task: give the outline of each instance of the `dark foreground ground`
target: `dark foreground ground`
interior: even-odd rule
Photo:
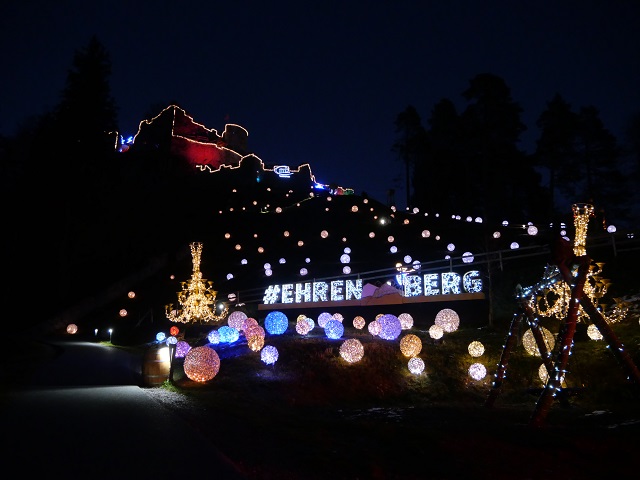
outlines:
[[[407,376],[398,382],[396,372],[369,365],[343,367],[335,358],[335,348],[311,340],[302,348],[307,354],[303,360],[291,360],[297,350],[280,339],[281,359],[274,365],[264,365],[257,352],[251,352],[244,346],[220,350],[221,368],[215,378],[205,384],[189,381],[177,361],[173,384],[157,387],[139,386],[160,403],[178,415],[213,444],[248,479],[354,479],[390,480],[479,478],[484,479],[548,479],[635,478],[638,469],[637,448],[640,435],[640,410],[636,400],[623,385],[617,396],[594,403],[586,391],[570,397],[564,406],[559,402],[554,403],[542,427],[533,427],[528,424],[538,398],[537,392],[505,391],[490,409],[484,406],[487,384],[454,386],[434,380],[438,374],[434,371],[419,378]],[[207,468],[207,461],[182,448],[180,438],[163,450],[173,461],[199,463],[210,478],[223,478]],[[45,343],[38,343],[39,354],[20,353],[19,369],[31,368],[30,363],[46,362],[49,354]],[[5,388],[25,376],[4,374]],[[386,350],[380,349],[376,354],[385,361]],[[138,351],[142,362],[144,347]]]

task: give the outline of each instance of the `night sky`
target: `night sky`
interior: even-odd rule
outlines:
[[[29,1],[1,3],[0,9],[0,134],[10,136],[30,116],[41,114],[58,104],[74,54],[95,34],[112,57],[111,88],[119,110],[119,127],[124,136],[135,134],[138,124],[154,108],[176,102],[200,123],[221,133],[226,123],[240,124],[249,131],[249,149],[268,164],[309,165],[319,182],[340,184],[384,201],[393,187],[398,207],[405,203],[403,166],[391,149],[396,137],[394,120],[409,105],[416,107],[426,127],[433,106],[442,98],[452,99],[460,112],[467,106],[461,94],[475,75],[488,72],[504,78],[514,100],[524,108],[522,119],[528,129],[522,137],[522,149],[532,153],[539,134],[535,122],[555,93],[560,93],[574,110],[593,104],[600,112],[604,125],[622,142],[628,119],[640,109],[640,4],[637,0],[582,1],[343,1],[275,2],[234,0],[229,2],[161,1]]]

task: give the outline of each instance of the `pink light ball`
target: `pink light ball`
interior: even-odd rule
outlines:
[[[219,371],[220,365],[220,360],[216,351],[209,347],[205,346],[191,348],[185,357],[183,368],[186,376],[192,380],[201,383],[207,382],[215,377]]]

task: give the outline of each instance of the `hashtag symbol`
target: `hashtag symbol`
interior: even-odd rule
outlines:
[[[273,304],[277,302],[280,292],[280,287],[276,285],[277,286],[269,286],[266,290],[263,299],[263,303],[266,304]]]

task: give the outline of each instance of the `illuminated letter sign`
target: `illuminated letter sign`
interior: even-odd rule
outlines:
[[[362,279],[354,280],[336,280],[329,282],[313,282],[267,286],[263,299],[264,304],[291,303],[339,302],[346,300],[362,300]],[[457,295],[463,293],[481,293],[483,286],[479,270],[466,272],[463,276],[454,272],[432,273],[421,275],[403,275],[401,279],[403,287],[403,297],[409,297],[443,295]]]
[[[274,166],[274,171],[279,177],[283,178],[287,178],[291,177],[292,173],[289,167],[287,166],[276,166],[275,168]]]

